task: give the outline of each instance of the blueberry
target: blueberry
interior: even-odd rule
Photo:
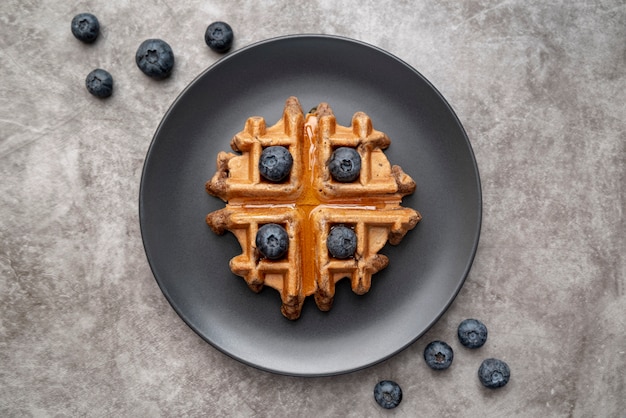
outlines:
[[[101,98],[105,98],[111,96],[113,89],[113,79],[110,73],[105,70],[101,69],[96,69],[91,72],[87,76],[85,81],[87,90],[93,95]]]
[[[157,79],[162,79],[166,78],[171,74],[174,64],[175,59],[172,49],[168,43],[160,39],[146,39],[139,47],[136,52],[136,64],[142,72],[151,77]]]
[[[266,179],[273,182],[279,182],[287,178],[291,170],[293,163],[293,159],[287,148],[283,146],[271,146],[264,149],[260,157],[258,166],[260,174]]]
[[[334,180],[341,182],[352,182],[359,177],[361,166],[361,158],[358,152],[354,148],[344,147],[338,147],[333,153],[329,162],[329,170]]]
[[[457,333],[460,343],[464,346],[470,348],[479,348],[486,342],[488,334],[487,328],[481,321],[474,319],[466,319],[459,324]]]
[[[443,370],[449,368],[452,363],[454,357],[452,348],[446,343],[442,341],[433,341],[427,345],[424,351],[424,358],[428,366],[436,370]]]
[[[230,49],[233,43],[234,35],[231,26],[224,22],[218,21],[210,24],[205,33],[205,42],[212,50],[220,53],[224,53]]]
[[[509,366],[505,362],[498,359],[488,358],[483,361],[478,371],[478,376],[480,381],[485,387],[493,389],[501,387],[506,385],[510,378],[510,371]]]
[[[73,17],[71,24],[71,31],[76,38],[86,43],[93,43],[98,36],[100,27],[98,19],[93,14],[87,13],[80,13]]]
[[[280,259],[287,253],[289,245],[289,239],[287,231],[280,225],[276,224],[265,224],[259,228],[256,237],[256,245],[259,252],[265,257],[272,260]]]
[[[331,228],[330,232],[327,239],[327,246],[328,250],[333,257],[341,259],[345,259],[354,255],[357,245],[357,236],[353,229],[342,225],[338,225]]]
[[[374,390],[374,397],[377,403],[382,407],[386,409],[392,409],[398,406],[402,399],[402,391],[400,387],[396,382],[388,380],[383,380],[376,384]]]

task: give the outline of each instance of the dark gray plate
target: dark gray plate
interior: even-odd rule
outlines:
[[[219,350],[247,364],[275,373],[308,376],[341,374],[363,368],[390,357],[415,341],[442,315],[458,293],[471,266],[479,238],[482,204],[478,171],[469,140],[450,106],[429,82],[406,63],[380,49],[349,39],[328,36],[300,35],[268,40],[236,51],[206,70],[182,92],[160,123],[147,154],[142,177],[139,204],[140,223],[147,258],[160,288],[174,309],[193,330]],[[297,95],[305,111],[323,101],[330,103],[340,124],[348,126],[354,111],[365,111],[372,119],[375,128],[388,134],[392,142],[386,153],[392,164],[398,164],[417,181],[417,193],[404,199],[403,205],[419,210],[424,218],[397,247],[388,245],[380,252],[390,256],[390,266],[374,276],[370,293],[359,297],[351,292],[348,281],[339,281],[334,306],[330,312],[319,312],[311,298],[305,302],[301,319],[292,322],[281,316],[279,293],[269,288],[256,295],[248,289],[243,279],[230,273],[228,260],[241,252],[234,235],[216,236],[205,224],[205,214],[224,206],[223,202],[205,193],[204,184],[215,173],[217,152],[230,151],[229,142],[233,135],[242,129],[247,116],[263,115],[269,125],[279,120],[286,97]]]

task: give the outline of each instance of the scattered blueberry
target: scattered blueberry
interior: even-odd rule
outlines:
[[[509,366],[505,362],[498,359],[488,358],[483,361],[478,371],[478,376],[480,381],[485,387],[493,389],[501,387],[506,385],[510,378],[510,371]]]
[[[273,224],[265,224],[258,229],[256,236],[256,245],[259,252],[265,257],[272,260],[280,259],[287,253],[289,245],[289,239],[287,231],[280,225],[271,223]]]
[[[162,79],[166,78],[171,74],[174,64],[175,59],[172,49],[168,43],[160,39],[147,39],[138,47],[136,54],[136,64],[142,72],[151,77],[157,79]]]
[[[230,49],[233,43],[234,35],[231,26],[224,22],[218,21],[210,24],[205,33],[205,42],[212,50],[220,53],[224,53]]]
[[[327,239],[327,247],[331,255],[336,258],[345,259],[354,255],[357,245],[357,236],[353,229],[342,225],[338,225],[331,228],[330,232]]]
[[[87,90],[93,95],[101,98],[105,98],[111,96],[113,89],[113,79],[110,73],[105,70],[101,69],[96,69],[91,72],[87,76],[85,81]]]
[[[424,351],[424,358],[428,366],[436,370],[443,370],[449,368],[452,363],[454,357],[452,348],[445,342],[436,340],[427,345]]]
[[[377,403],[382,407],[386,409],[392,409],[398,406],[402,399],[402,391],[400,387],[396,382],[388,380],[383,380],[376,384],[374,390],[374,397]]]
[[[260,157],[258,166],[261,175],[266,179],[273,182],[279,182],[287,178],[291,170],[293,163],[293,159],[287,148],[283,146],[271,146],[264,149]]]
[[[100,27],[98,19],[92,13],[80,13],[73,17],[71,24],[71,30],[74,36],[81,41],[87,43],[93,43],[98,36]]]
[[[465,319],[460,324],[457,332],[460,343],[464,346],[470,348],[479,348],[486,342],[488,334],[487,328],[481,321],[474,319]]]
[[[335,150],[332,155],[329,162],[329,170],[334,180],[341,182],[352,182],[359,177],[361,166],[361,158],[358,152],[354,148],[344,147],[340,147]]]

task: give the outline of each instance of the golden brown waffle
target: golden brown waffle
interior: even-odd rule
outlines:
[[[267,285],[281,293],[283,315],[291,320],[299,318],[305,297],[313,295],[319,309],[327,312],[332,306],[336,281],[349,277],[354,293],[363,294],[371,288],[371,276],[387,266],[389,258],[378,253],[388,241],[395,246],[420,221],[421,215],[415,210],[401,206],[402,197],[415,191],[415,182],[397,166],[391,166],[383,151],[391,142],[384,133],[374,130],[370,118],[363,112],[356,112],[349,127],[338,125],[330,107],[324,103],[305,116],[296,97],[290,97],[286,102],[282,118],[275,125],[268,127],[263,118],[256,116],[248,119],[243,130],[232,139],[231,146],[239,154],[220,152],[217,158],[217,172],[206,184],[207,192],[227,202],[226,207],[207,215],[206,220],[215,233],[222,234],[228,229],[237,237],[243,252],[230,260],[230,267],[233,273],[244,278],[251,289],[257,292]],[[264,147],[282,145],[288,149],[293,159],[290,175],[283,182],[277,183],[265,180],[259,173],[258,162]],[[274,222],[284,227],[289,237],[288,253],[279,260],[265,259],[257,250],[255,240],[259,226]],[[356,149],[361,158],[360,176],[354,182],[346,183],[334,181],[327,164],[336,147],[350,147]],[[327,250],[326,241],[331,228],[337,225],[347,226],[356,233],[357,247],[353,257],[346,259],[336,259]]]

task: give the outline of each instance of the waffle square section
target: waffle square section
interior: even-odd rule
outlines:
[[[338,125],[330,105],[323,103],[305,115],[297,98],[291,97],[286,100],[282,118],[272,126],[268,126],[262,117],[254,116],[247,119],[243,130],[235,135],[231,142],[232,152],[220,152],[217,157],[217,170],[212,179],[206,182],[206,191],[226,202],[226,207],[206,215],[206,223],[219,235],[229,231],[234,234],[243,252],[230,260],[231,271],[245,280],[251,290],[258,292],[266,286],[279,291],[282,300],[281,312],[286,318],[294,320],[300,317],[305,297],[313,296],[319,309],[325,311],[331,310],[337,280],[349,279],[354,293],[363,294],[369,291],[373,275],[388,265],[389,259],[378,252],[388,243],[398,245],[408,231],[414,228],[421,219],[420,212],[401,206],[403,197],[414,192],[417,184],[399,166],[390,164],[384,152],[391,140],[383,133],[374,129],[370,117],[362,112],[355,113],[350,126]]]

